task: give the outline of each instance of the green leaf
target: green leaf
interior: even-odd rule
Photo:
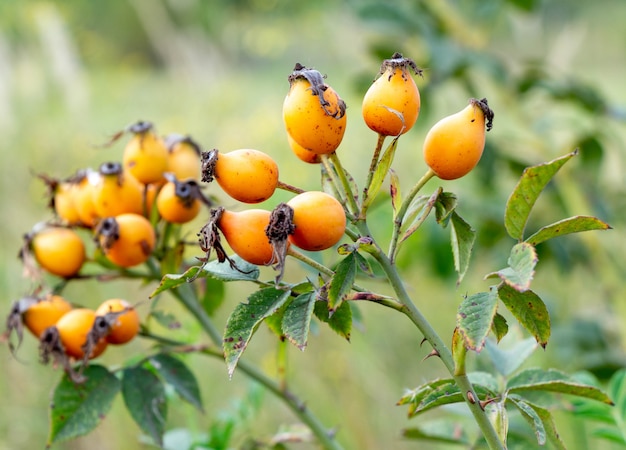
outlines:
[[[478,293],[468,297],[465,297],[459,306],[457,314],[457,325],[465,341],[467,348],[477,352],[481,351],[485,343],[485,340],[492,326],[493,319],[497,308],[497,292],[495,288],[491,288],[489,292]]]
[[[549,410],[527,401],[518,395],[513,394],[507,397],[520,411],[522,415],[531,425],[534,429],[538,444],[545,445],[547,439],[556,450],[567,450],[558,433],[552,415]]]
[[[152,372],[142,367],[132,367],[124,370],[122,374],[122,392],[125,404],[131,416],[138,425],[140,429],[150,436],[157,445],[162,446],[162,442],[167,414],[167,402],[164,385],[158,377]]]
[[[512,395],[506,398],[519,410],[526,421],[530,424],[534,431],[538,444],[542,446],[546,444],[546,431],[542,420],[532,407],[519,396]]]
[[[149,361],[151,365],[167,383],[173,387],[180,397],[194,406],[200,411],[203,412],[201,396],[199,386],[196,378],[191,370],[178,358],[165,353],[161,353],[151,357]]]
[[[501,442],[506,442],[508,434],[509,424],[509,417],[503,400],[498,401],[493,401],[487,404],[484,409],[498,437]]]
[[[335,268],[335,272],[329,283],[328,294],[328,308],[331,314],[338,308],[343,301],[345,296],[351,291],[356,276],[357,268],[357,262],[353,252],[351,253],[344,258],[343,258]]]
[[[375,276],[374,272],[370,263],[364,256],[357,252],[354,252],[354,257],[355,255],[357,267],[359,271],[369,277],[373,277]]]
[[[53,391],[50,414],[50,432],[48,438],[48,445],[75,438],[91,432],[103,420],[110,409],[114,399],[120,389],[120,381],[104,367],[99,365],[91,365],[85,368],[83,375],[87,378],[83,384],[75,384],[66,373]]]
[[[409,410],[408,414],[409,418],[413,417],[436,407],[448,404],[463,402],[464,399],[454,379],[451,378],[447,379],[440,379],[434,380],[406,393],[398,402],[397,405],[409,405]],[[478,396],[484,398],[488,396],[495,397],[498,386],[497,382],[490,374],[482,372],[473,372],[467,375],[473,385]]]
[[[506,206],[504,220],[506,229],[509,235],[513,238],[522,241],[525,227],[527,223],[530,213],[538,197],[545,187],[562,166],[570,159],[578,153],[576,151],[546,163],[526,168],[508,200]]]
[[[390,143],[379,160],[375,170],[372,176],[370,184],[365,188],[362,209],[366,210],[370,207],[380,190],[383,182],[388,172],[394,157],[396,148],[397,147],[398,137],[396,137]]]
[[[594,230],[606,230],[612,228],[608,224],[595,217],[585,216],[575,216],[560,221],[547,226],[543,227],[524,241],[534,246],[553,238],[569,234]]]
[[[316,301],[314,307],[314,313],[318,319],[328,324],[332,330],[347,340],[350,340],[352,325],[352,310],[350,304],[347,302],[342,302],[332,315],[330,315],[326,302],[320,301]]]
[[[417,427],[406,429],[402,431],[402,437],[409,439],[415,439],[424,440],[437,443],[452,444],[470,446],[470,437],[466,430],[457,423],[446,419],[432,420],[420,423]]]
[[[258,290],[249,296],[248,303],[241,303],[237,305],[227,320],[223,346],[229,376],[232,376],[238,361],[249,342],[252,336],[260,324],[265,318],[275,313],[290,298],[290,292],[269,287]]]
[[[534,338],[529,338],[515,343],[510,349],[504,350],[494,344],[491,340],[487,340],[485,346],[489,356],[496,370],[502,375],[506,377],[516,371],[527,359],[534,351],[538,347]]]
[[[282,323],[282,331],[289,341],[296,345],[301,351],[306,347],[309,332],[311,319],[316,301],[315,292],[310,292],[301,295],[289,303],[285,311]]]
[[[545,348],[551,335],[551,325],[549,313],[544,303],[540,297],[532,291],[519,292],[506,284],[501,284],[498,290],[498,296],[503,303],[525,329],[529,331],[540,345]]]
[[[207,277],[204,281],[204,292],[200,300],[200,302],[209,316],[213,316],[222,304],[225,298],[225,286],[223,281]]]
[[[503,316],[498,313],[496,313],[493,318],[492,325],[491,329],[495,336],[496,342],[500,342],[502,338],[504,338],[507,334],[509,329],[508,324],[506,320]]]
[[[608,391],[611,398],[615,404],[614,413],[616,417],[619,417],[621,423],[626,425],[626,369],[621,369],[614,373],[610,380],[608,387]],[[622,430],[624,439],[626,440],[626,430]]]
[[[460,284],[469,266],[470,258],[475,240],[476,234],[475,230],[454,211],[451,215],[451,240],[455,269],[458,275],[457,281],[457,285]]]
[[[507,390],[512,393],[521,393],[529,391],[540,391],[567,394],[579,397],[587,398],[609,404],[613,404],[611,400],[605,393],[595,386],[587,385],[574,380],[563,373],[553,369],[546,370],[534,368],[522,371],[508,380],[507,385]]]
[[[449,220],[450,216],[457,206],[457,198],[455,194],[450,192],[440,192],[435,205],[436,215],[436,220],[438,224],[445,228]]]
[[[402,225],[400,230],[401,234],[400,243],[404,242],[407,239],[422,225],[434,207],[439,197],[442,192],[442,188],[438,188],[430,197],[420,196],[414,199],[407,209],[407,211],[402,221]]]
[[[508,261],[509,267],[500,270],[486,275],[484,279],[499,277],[505,283],[518,291],[523,292],[529,289],[535,272],[535,267],[538,261],[535,248],[529,244],[524,242],[515,245],[512,249]]]
[[[160,284],[157,288],[150,296],[150,299],[161,293],[170,289],[175,288],[192,280],[196,277],[202,278],[207,277],[226,282],[235,281],[254,281],[258,279],[260,272],[258,267],[247,262],[236,255],[230,259],[235,263],[236,268],[231,267],[229,261],[220,262],[216,260],[211,261],[202,269],[198,266],[194,266],[190,268],[182,274],[166,274],[162,279]]]

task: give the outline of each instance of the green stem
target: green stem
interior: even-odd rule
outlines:
[[[299,419],[308,426],[318,439],[323,448],[330,450],[342,450],[341,446],[336,440],[334,436],[334,432],[326,429],[316,416],[311,413],[304,403],[300,400],[284,386],[282,382],[276,382],[260,371],[255,366],[241,359],[238,363],[238,370],[244,373],[250,378],[263,386],[275,395],[283,400],[286,404]],[[144,337],[168,346],[168,351],[177,352],[188,352],[192,351],[223,360],[224,355],[220,349],[209,346],[191,346],[182,342],[176,341],[169,338],[153,334],[146,330],[143,330],[139,333]]]
[[[314,434],[323,448],[330,450],[341,450],[342,448],[334,437],[334,433],[328,431],[314,414],[307,408],[305,404],[287,389],[283,389],[278,383],[267,376],[251,364],[243,360],[239,360],[237,367],[252,379],[258,382],[284,402],[292,411]],[[221,348],[222,344],[222,336],[209,317],[199,303],[188,285],[182,285],[170,291],[197,320],[215,345]],[[222,352],[207,348],[202,352],[214,356],[224,357]]]
[[[336,153],[333,153],[329,156],[323,155],[322,158],[323,161],[327,159],[331,162],[334,168],[334,172],[337,176],[341,185],[347,204],[347,209],[352,217],[358,217],[359,211],[359,207],[354,196],[352,188],[341,163]]]
[[[378,134],[377,144],[372,157],[365,184],[363,191],[362,196],[363,201],[361,209],[359,213],[358,218],[365,221],[367,210],[366,200],[368,197],[368,195],[376,168],[379,161],[380,155],[386,136],[381,134]]]
[[[278,341],[277,348],[276,362],[277,370],[277,375],[278,383],[282,391],[285,391],[287,388],[287,341],[284,337]]]
[[[277,184],[276,188],[280,189],[296,194],[300,194],[305,192],[303,189],[290,185],[279,180]]]
[[[336,273],[331,269],[319,263],[305,255],[290,247],[287,251],[287,255],[299,260],[304,263],[321,273],[331,277]],[[366,289],[354,283],[352,287],[356,292],[366,292]]]
[[[400,231],[404,217],[410,205],[415,197],[428,181],[435,176],[436,176],[432,169],[428,169],[426,173],[422,177],[412,188],[402,202],[395,217],[393,230],[388,253],[390,260],[391,258],[392,263],[395,259]]]
[[[381,151],[382,151],[383,144],[386,137],[386,135],[378,134],[377,144],[372,157],[363,193],[363,198],[366,198],[370,185],[372,181],[373,175],[376,169]]]
[[[238,361],[238,369],[262,385],[271,392],[282,400],[301,421],[306,424],[316,437],[323,448],[329,450],[342,450],[341,445],[336,441],[334,431],[326,429],[316,416],[312,413],[306,405],[287,389],[282,389],[278,383],[267,376],[255,367],[243,360]]]
[[[467,376],[463,374],[455,375],[455,366],[452,353],[428,321],[416,307],[405,288],[403,282],[391,260],[379,249],[372,254],[384,270],[391,285],[403,306],[403,313],[414,323],[431,345],[441,359],[448,371],[453,377],[488,444],[491,449],[504,450],[504,447],[490,421],[478,401],[479,398]]]

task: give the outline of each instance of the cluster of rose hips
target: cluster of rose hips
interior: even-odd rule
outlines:
[[[164,234],[159,224],[182,225],[196,218],[203,206],[211,207],[212,203],[202,192],[203,184],[215,180],[226,194],[245,205],[267,201],[279,187],[294,192],[294,197],[270,211],[256,208],[233,211],[218,207],[211,208],[209,218],[198,234],[200,248],[206,255],[199,260],[206,263],[214,249],[220,262],[227,260],[236,267],[220,243],[222,235],[234,253],[251,264],[272,265],[281,272],[292,245],[306,251],[321,251],[335,246],[346,233],[347,220],[363,219],[345,210],[346,200],[321,191],[303,191],[280,182],[278,164],[267,154],[250,148],[221,153],[216,149],[205,152],[188,136],[172,135],[161,138],[149,122],[140,121],[115,134],[107,146],[129,133],[121,162],[103,162],[97,170],[84,169],[63,180],[40,176],[49,187],[54,220],[36,225],[27,235],[20,254],[27,274],[36,280],[42,280],[42,271],[67,280],[82,277],[81,268],[88,259],[122,271],[152,260],[158,264],[162,259],[160,240]],[[40,340],[42,359],[46,361],[52,357],[69,371],[73,360],[87,361],[102,353],[108,344],[123,344],[136,336],[140,328],[139,319],[134,307],[124,300],[114,299],[103,303],[97,310],[74,308],[58,294],[46,293],[26,297],[16,302],[7,320],[8,330],[17,330],[20,341],[23,324]],[[347,123],[346,104],[318,71],[297,64],[288,78],[290,87],[283,105],[283,118],[290,147],[298,158],[309,164],[323,164],[326,170],[343,170],[333,166],[333,158],[342,141]],[[455,179],[467,174],[478,163],[484,147],[485,129],[490,129],[493,115],[485,100],[472,100],[467,108],[436,123],[427,134],[424,145],[424,158],[434,175],[442,179]],[[413,61],[396,54],[383,62],[379,75],[364,96],[361,113],[367,126],[379,135],[379,143],[387,136],[397,137],[411,129],[420,113],[420,94],[411,73],[422,74]],[[76,230],[89,231],[96,244],[94,254],[88,258],[84,241]]]

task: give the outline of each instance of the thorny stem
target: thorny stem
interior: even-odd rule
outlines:
[[[402,202],[395,217],[393,230],[388,254],[392,264],[395,259],[400,231],[402,224],[402,222],[410,205],[415,197],[428,181],[436,175],[431,169],[428,169],[426,173],[422,177],[412,188]]]
[[[392,238],[390,245],[389,256],[384,253],[372,237],[371,241],[372,245],[368,251],[380,264],[402,306],[398,309],[412,321],[431,345],[455,381],[461,392],[465,401],[473,415],[489,446],[493,450],[504,450],[504,447],[497,433],[478,400],[479,398],[466,374],[456,374],[454,360],[451,352],[442,339],[411,299],[393,262],[394,255],[397,250],[397,243],[402,222],[410,204],[421,189],[436,173],[429,169],[414,186],[403,201],[395,217]],[[353,223],[363,237],[371,237],[371,233],[365,219],[359,217]],[[349,183],[342,180],[343,193],[345,197],[354,201],[352,208],[356,205]],[[345,178],[345,174],[335,154],[332,162],[337,168],[336,172]]]
[[[283,386],[267,376],[251,364],[243,360],[238,360],[238,369],[263,386],[283,401],[292,411],[313,433],[324,448],[330,450],[343,450],[335,438],[334,432],[327,430],[319,420],[306,406],[301,400]],[[211,320],[192,293],[188,285],[182,285],[170,291],[197,320],[218,349],[222,347],[222,336]],[[202,349],[203,353],[224,359],[223,353],[210,348]]]
[[[452,353],[428,321],[417,308],[409,296],[395,267],[386,255],[379,249],[373,255],[383,268],[399,300],[404,306],[404,313],[418,328],[431,345],[437,352],[448,371],[453,377],[488,444],[491,449],[505,449],[495,430],[477,399],[479,398],[466,374],[455,375],[455,366]]]

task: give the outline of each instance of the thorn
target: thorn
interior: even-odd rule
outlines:
[[[420,348],[426,341],[427,343],[427,338],[425,337],[421,340],[420,344]]]
[[[479,404],[482,410],[485,410],[485,407],[489,404],[495,401],[496,401],[496,397],[492,398],[487,397],[485,400],[481,401],[479,401]]]
[[[475,404],[477,403],[477,400],[472,391],[467,391],[466,395],[470,403]],[[482,406],[481,407],[482,409]]]
[[[429,354],[424,357],[422,361],[424,361],[429,358],[435,356],[439,357],[440,355],[439,351],[435,349],[433,349]]]

